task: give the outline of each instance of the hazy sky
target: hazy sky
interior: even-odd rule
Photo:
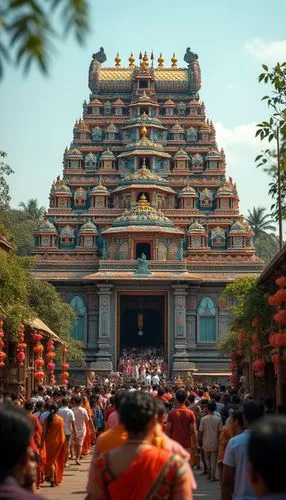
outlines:
[[[260,99],[266,90],[256,82],[262,62],[273,64],[286,59],[286,33],[285,28],[286,0],[276,0],[275,4],[265,0],[253,0],[237,2],[230,0],[205,0],[201,2],[190,0],[146,0],[142,2],[127,0],[91,0],[91,31],[84,48],[80,48],[72,38],[57,43],[57,53],[50,66],[49,77],[43,77],[35,67],[26,79],[19,71],[8,68],[0,85],[0,149],[8,152],[8,161],[16,173],[11,179],[12,202],[13,206],[30,198],[38,198],[40,204],[47,207],[50,187],[54,178],[62,172],[62,157],[64,149],[72,140],[72,131],[75,120],[81,116],[83,99],[88,99],[89,91],[87,84],[88,69],[92,53],[103,46],[107,55],[106,65],[112,66],[118,50],[125,65],[132,50],[137,57],[140,50],[150,53],[153,49],[156,59],[162,50],[166,65],[170,65],[170,57],[175,51],[180,65],[184,65],[183,58],[187,45],[199,54],[203,81],[201,97],[205,102],[208,117],[216,123],[218,144],[225,148],[229,173],[238,184],[242,213],[254,205],[270,206],[267,194],[268,177],[255,167],[254,158],[262,147],[260,141],[254,138],[255,124],[262,118],[267,116],[267,109]]]

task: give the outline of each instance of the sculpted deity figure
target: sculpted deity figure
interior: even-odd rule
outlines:
[[[137,259],[137,262],[135,274],[140,275],[145,275],[149,274],[148,262],[145,254],[143,253],[140,255],[142,256]]]

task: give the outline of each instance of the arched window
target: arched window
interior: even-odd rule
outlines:
[[[213,301],[210,297],[204,297],[200,302],[198,309],[198,320],[199,342],[216,342],[216,307]]]
[[[73,339],[82,341],[84,340],[85,324],[86,307],[84,302],[82,298],[79,296],[74,296],[70,302],[71,307],[73,308],[76,314],[76,319],[73,326],[71,331],[71,335]]]

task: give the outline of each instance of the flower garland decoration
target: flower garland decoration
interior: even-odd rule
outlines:
[[[234,352],[230,354],[230,358],[231,362],[230,367],[231,371],[230,380],[231,385],[234,386],[236,385],[238,381],[237,370],[237,360],[236,362],[237,357],[237,353],[234,353]]]
[[[3,350],[5,344],[4,343],[4,335],[3,326],[3,322],[4,321],[0,320],[0,368],[4,368],[5,364],[6,354]]]
[[[41,343],[43,336],[40,332],[35,332],[32,336],[32,340],[34,341],[36,345],[34,346],[33,350],[35,354],[34,362],[34,366],[35,370],[34,377],[37,383],[43,383],[44,377],[45,375],[43,371],[43,367],[44,363],[43,354],[44,347]]]
[[[271,360],[273,364],[274,368],[274,371],[276,376],[278,375],[280,370],[279,361],[279,353],[277,352],[275,352],[271,354]]]
[[[54,341],[51,339],[49,339],[46,345],[47,352],[46,357],[47,362],[46,367],[46,369],[49,374],[49,381],[50,385],[54,385],[56,381],[54,373],[55,368],[55,364],[54,360],[56,356],[55,352]]]
[[[25,342],[25,328],[23,324],[21,324],[19,328],[18,335],[18,342],[16,345],[17,355],[16,353],[17,362],[20,367],[24,366],[24,362],[26,357],[25,352],[27,345]]]
[[[286,311],[285,307],[286,303],[286,276],[281,276],[276,280],[276,284],[278,289],[274,295],[270,295],[268,299],[269,304],[276,307],[276,311],[273,317],[274,320],[277,324],[276,328],[270,333],[269,338],[269,343],[274,347],[286,347]]]
[[[65,344],[62,348],[62,364],[61,369],[62,367],[61,379],[62,379],[61,381],[63,385],[67,385],[69,382],[69,374],[67,370],[69,369],[69,364],[67,361],[67,357],[68,349],[66,345]]]

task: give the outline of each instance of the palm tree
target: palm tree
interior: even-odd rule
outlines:
[[[28,216],[36,222],[40,221],[43,217],[45,212],[45,207],[41,206],[40,208],[38,205],[38,200],[36,199],[29,199],[26,204],[24,202],[20,202],[19,206],[22,210]]]
[[[248,209],[248,216],[246,217],[246,221],[252,229],[254,233],[254,237],[255,239],[260,236],[269,234],[269,232],[274,232],[276,228],[273,220],[270,214],[266,213],[266,208],[260,207],[253,207],[252,211]]]

